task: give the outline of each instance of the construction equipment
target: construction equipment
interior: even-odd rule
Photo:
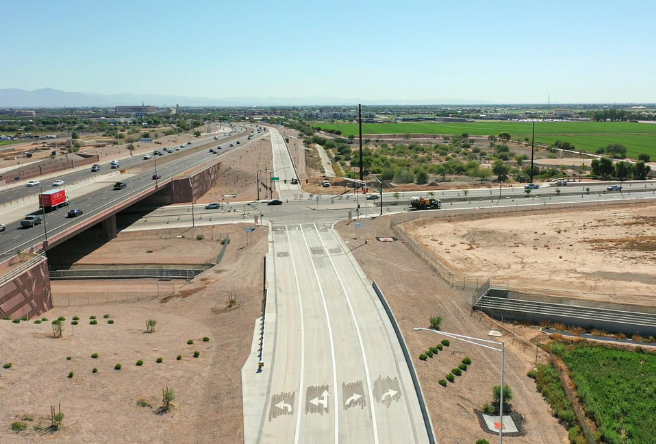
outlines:
[[[415,210],[436,209],[441,209],[441,204],[440,200],[432,198],[426,199],[422,197],[411,197],[410,202],[411,209]]]

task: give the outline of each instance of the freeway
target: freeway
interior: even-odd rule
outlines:
[[[100,163],[101,167],[99,172],[91,172],[91,165],[85,165],[72,170],[66,170],[61,172],[48,174],[49,179],[37,177],[33,178],[41,181],[44,188],[50,189],[54,179],[61,179],[68,185],[87,179],[92,176],[97,175],[102,175],[114,170],[110,170],[110,162],[115,159],[110,159]],[[213,137],[202,138],[185,145],[181,150],[188,152],[206,145],[209,143],[219,143],[238,140],[242,143],[247,140],[245,136],[247,128],[240,126],[225,129],[225,132],[217,134],[218,140]],[[25,181],[19,184],[10,184],[4,187],[0,191],[0,202],[6,202],[39,193],[39,187],[27,187]],[[121,169],[128,169],[144,162],[154,164],[155,160],[153,155],[149,161],[143,160],[143,155],[131,157],[117,158],[120,162]],[[172,155],[164,153],[159,162],[164,161]],[[153,144],[153,150],[158,149],[161,151],[166,147]],[[176,149],[173,145],[171,148]]]
[[[19,249],[25,250],[53,235],[67,230],[91,217],[120,203],[129,197],[149,189],[154,190],[157,184],[152,178],[154,168],[143,168],[118,176],[108,177],[105,182],[106,186],[95,187],[88,193],[71,200],[71,206],[46,214],[44,225],[26,229],[20,228],[20,222],[7,223],[5,232],[0,233],[0,255],[14,254]],[[180,158],[176,158],[176,162],[168,162],[158,165],[157,171],[162,179],[171,178],[200,164],[213,159],[220,159],[239,147],[233,148],[223,148],[218,156],[203,150],[192,152]],[[67,209],[82,209],[84,215],[74,218],[66,218]],[[123,190],[113,190],[113,184],[118,180],[127,183],[127,188]],[[249,142],[244,135],[235,140],[242,142],[239,146],[246,146]],[[31,214],[39,214],[36,200]]]
[[[279,181],[276,182],[276,188],[279,193],[280,199],[293,199],[294,195],[301,192],[300,183],[292,184],[292,179],[298,179],[299,177],[294,167],[290,154],[283,138],[275,128],[270,127],[269,131],[271,136],[273,155],[273,169],[272,173],[275,177],[279,177]]]

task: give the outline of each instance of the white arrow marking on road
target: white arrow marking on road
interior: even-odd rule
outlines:
[[[282,410],[283,410],[286,408],[288,412],[290,412],[292,411],[292,407],[291,405],[286,403],[283,401],[282,401],[277,404],[274,405]]]
[[[345,406],[347,406],[347,408],[350,404],[355,402],[363,396],[357,393],[354,393],[353,395],[346,400]]]
[[[313,405],[318,406],[320,404],[322,404],[325,410],[327,407],[329,394],[325,389],[321,396],[310,400],[310,403],[315,404]]]
[[[382,401],[388,396],[391,398],[393,398],[398,392],[392,389],[388,389],[388,391],[383,394],[381,398],[381,402]]]

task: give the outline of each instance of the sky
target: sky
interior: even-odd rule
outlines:
[[[612,0],[521,0],[343,1],[120,0],[6,1],[1,7],[3,44],[0,53],[0,88],[38,89],[47,87],[67,91],[109,94],[160,94],[219,98],[242,97],[324,97],[386,101],[402,104],[404,100],[463,100],[499,103],[547,103],[550,94],[551,103],[656,103],[656,47],[649,38],[656,24],[656,1]]]

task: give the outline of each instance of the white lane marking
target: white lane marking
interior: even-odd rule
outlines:
[[[343,282],[331,256],[328,254],[329,261],[334,270],[346,299],[357,334],[360,346],[362,352],[363,362],[365,369],[366,382],[370,400],[370,409],[372,417],[374,437],[374,444],[379,442],[378,436],[377,423],[374,405],[374,397],[371,382],[367,358],[358,322],[355,315],[353,307],[351,303],[350,298]],[[319,237],[319,239],[325,251],[328,252],[328,250],[315,223],[313,225]]]
[[[299,388],[299,400],[297,412],[297,421],[295,431],[295,436],[294,443],[298,444],[299,440],[301,416],[301,408],[303,400],[304,372],[305,368],[304,367],[304,348],[305,344],[304,339],[305,339],[304,324],[303,308],[299,283],[293,250],[290,245],[292,245],[289,233],[289,227],[285,226],[288,240],[290,256],[292,261],[292,265],[296,282],[298,300],[299,304],[301,324],[301,364]]]
[[[11,239],[19,239],[17,238],[21,237],[21,235],[19,235],[13,238]]]
[[[339,409],[337,391],[338,387],[337,380],[337,374],[334,342],[331,322],[328,310],[325,296],[318,273],[313,260],[311,251],[305,235],[301,226],[301,233],[303,237],[310,260],[319,289],[322,300],[324,311],[327,321],[332,361],[334,396],[334,404],[335,418],[334,422],[335,436],[335,442],[338,443],[339,429]],[[322,403],[325,408],[327,408],[328,400],[328,394],[325,390],[321,397],[321,400],[317,400],[317,403]]]

